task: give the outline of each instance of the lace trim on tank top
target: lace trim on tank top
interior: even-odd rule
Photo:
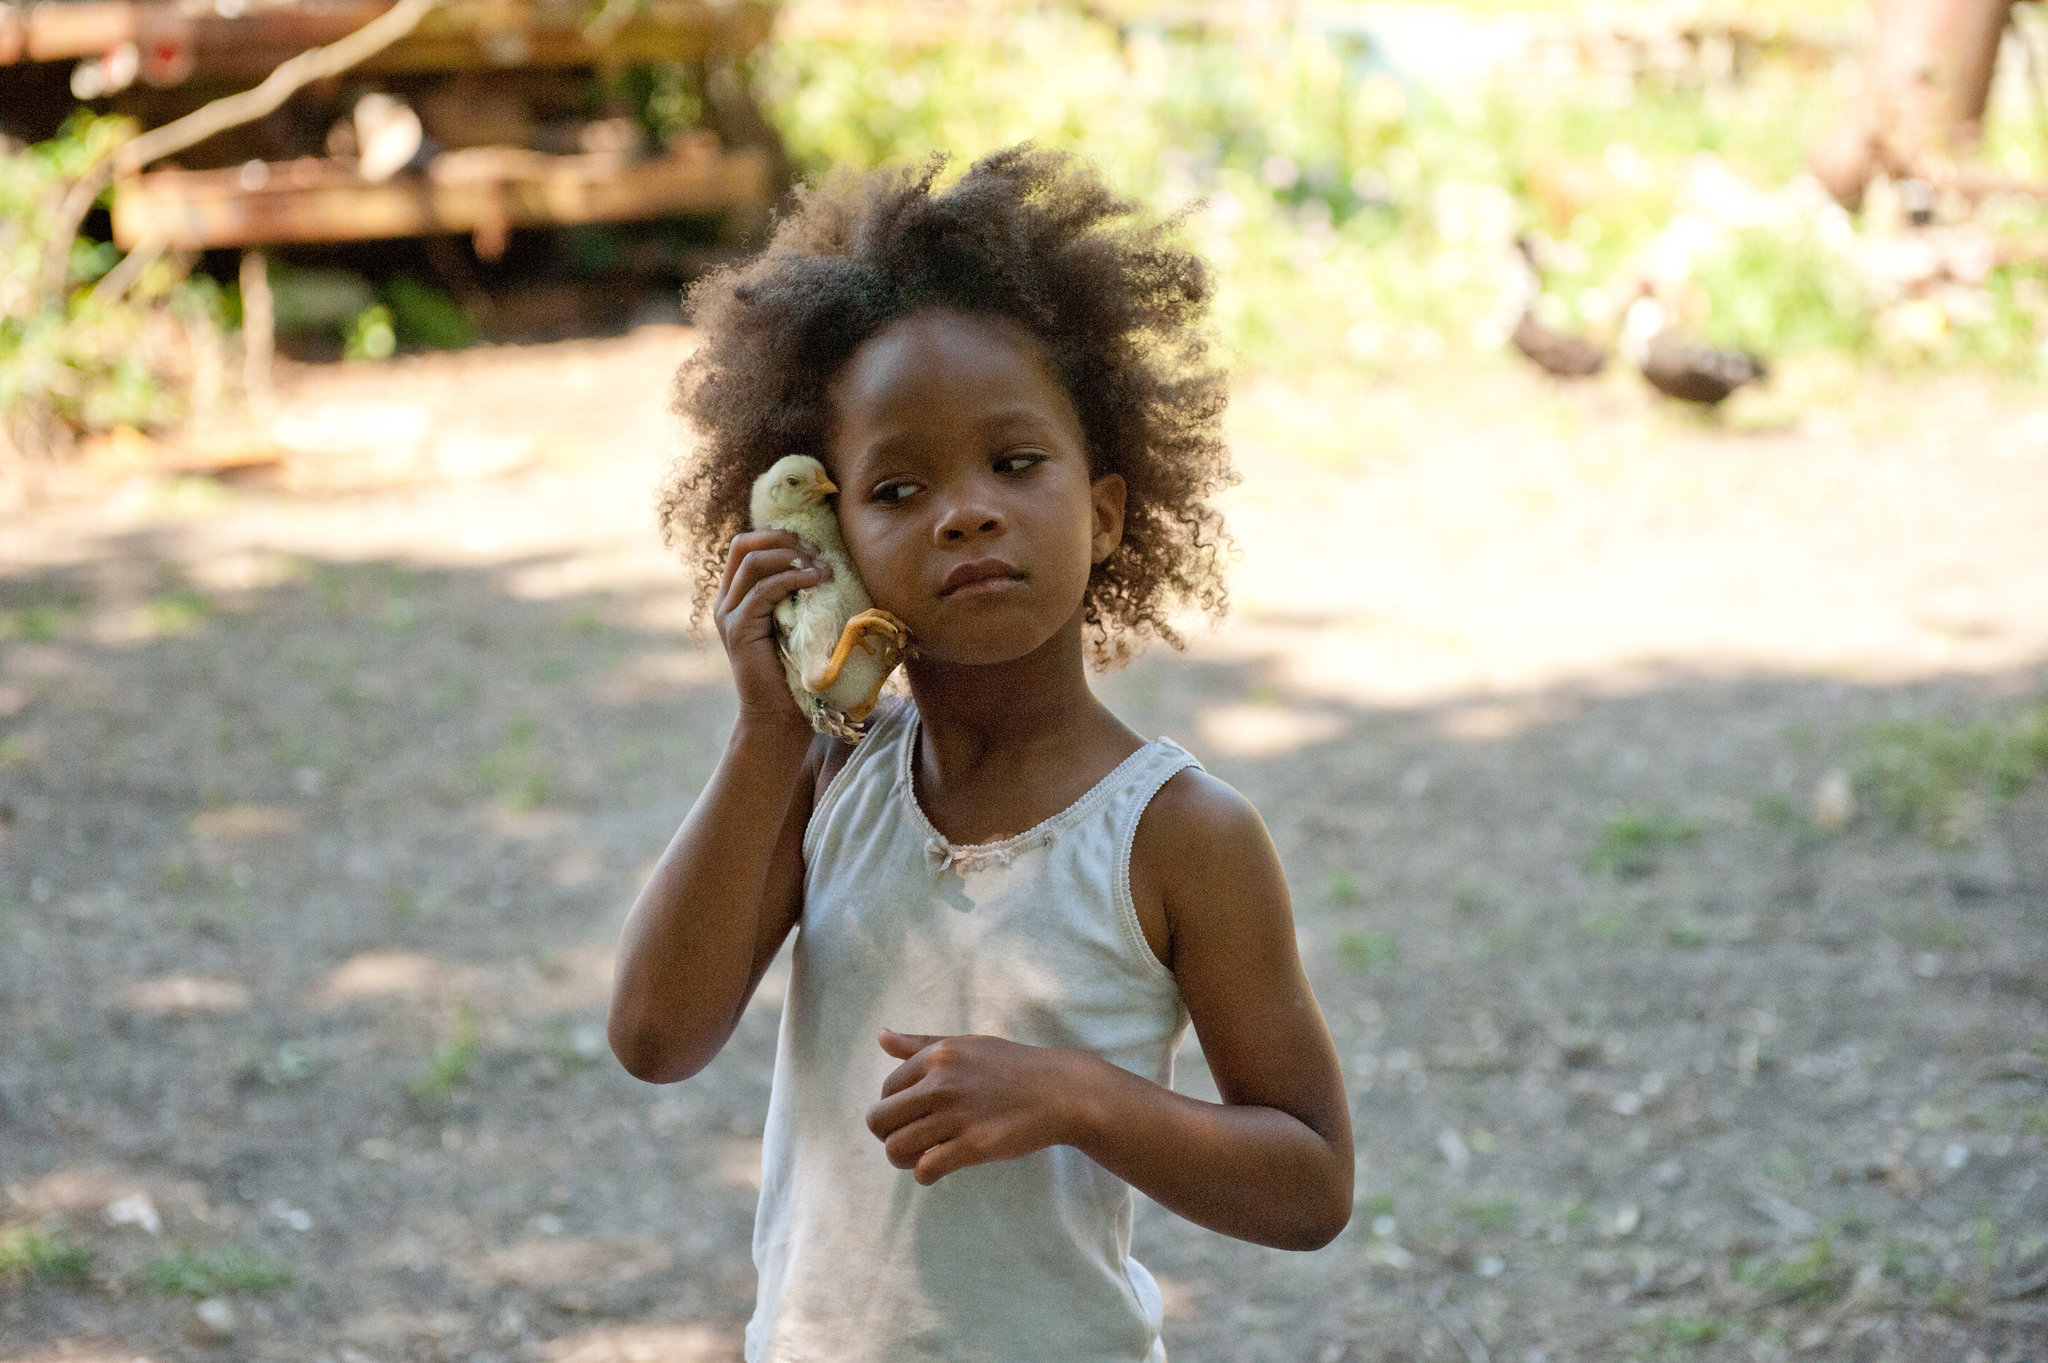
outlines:
[[[1157,745],[1149,742],[1136,749],[1076,801],[1022,833],[1000,841],[957,845],[940,834],[922,809],[914,788],[914,763],[921,732],[921,720],[912,715],[899,762],[896,785],[918,831],[925,836],[925,854],[940,870],[957,865],[962,871],[977,872],[996,864],[1006,866],[1023,853],[1052,842],[1061,828],[1080,819],[1117,791],[1127,773]]]

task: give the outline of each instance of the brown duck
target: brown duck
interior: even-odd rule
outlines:
[[[1686,339],[1666,326],[1664,310],[1657,300],[1646,295],[1632,304],[1624,320],[1621,342],[1623,352],[1655,390],[1676,400],[1708,407],[1717,406],[1741,387],[1768,379],[1768,364],[1749,352],[1722,350]]]
[[[1517,350],[1547,372],[1559,378],[1583,378],[1598,374],[1605,366],[1608,354],[1603,347],[1589,340],[1545,325],[1536,317],[1535,304],[1541,292],[1541,273],[1531,239],[1525,236],[1516,238],[1514,245],[1524,267],[1520,288],[1522,306],[1508,339]]]

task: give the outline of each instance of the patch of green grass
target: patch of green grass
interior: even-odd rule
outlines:
[[[1949,952],[1965,949],[1974,944],[1976,935],[1971,924],[1955,916],[1936,913],[1889,916],[1884,925],[1884,932],[1907,950],[1916,951]]]
[[[329,563],[307,562],[302,576],[306,588],[327,613],[338,615],[347,612],[351,596],[349,572],[345,567]]]
[[[1509,953],[1524,939],[1525,934],[1507,929],[1488,929],[1473,933],[1467,939],[1467,956],[1474,961],[1483,961],[1495,959]]]
[[[1326,877],[1325,896],[1331,905],[1341,907],[1355,906],[1364,902],[1364,894],[1353,875],[1343,867],[1331,867]]]
[[[1362,972],[1374,972],[1391,963],[1397,954],[1397,941],[1392,933],[1380,930],[1352,930],[1342,933],[1337,940],[1338,952],[1349,967]]]
[[[562,658],[546,658],[537,660],[529,666],[529,676],[534,682],[545,685],[558,685],[572,680],[576,673],[575,665],[571,660]]]
[[[1501,1194],[1483,1201],[1461,1203],[1456,1210],[1481,1231],[1501,1231],[1513,1225],[1518,1207],[1517,1200],[1510,1194]]]
[[[1780,1148],[1767,1153],[1760,1168],[1766,1178],[1781,1184],[1799,1184],[1807,1178],[1808,1168],[1806,1161],[1792,1151]]]
[[[92,1260],[91,1252],[76,1245],[60,1232],[46,1235],[31,1226],[21,1225],[0,1230],[0,1281],[13,1277],[22,1276],[45,1282],[80,1282],[88,1276]]]
[[[1379,1192],[1367,1196],[1358,1205],[1358,1209],[1368,1220],[1383,1215],[1392,1215],[1396,1207],[1396,1200],[1393,1194],[1386,1192]]]
[[[452,1034],[431,1056],[427,1070],[408,1085],[408,1093],[423,1104],[445,1100],[468,1076],[478,1051],[479,1037],[475,1012],[467,1002],[459,1002],[455,1007]]]
[[[1703,926],[1696,918],[1686,915],[1676,919],[1667,926],[1666,935],[1669,942],[1674,946],[1686,949],[1697,949],[1706,945],[1707,937]]]
[[[2048,772],[2048,703],[2042,701],[2005,718],[1989,717],[1968,724],[1945,718],[1890,722],[1864,731],[1853,785],[1875,815],[1894,832],[1917,834],[1940,846],[1959,846],[1974,838],[1984,804],[2012,799]]]
[[[1588,863],[1592,870],[1626,878],[1638,878],[1654,873],[1666,851],[1696,841],[1700,834],[1699,825],[1665,810],[1628,811],[1613,818],[1602,828],[1588,857]]]
[[[1625,910],[1612,904],[1606,904],[1588,908],[1577,918],[1577,926],[1588,935],[1604,940],[1611,941],[1624,937],[1630,930],[1633,920]]]
[[[1996,1269],[1998,1258],[1998,1232],[1995,1220],[1986,1214],[1978,1218],[1975,1227],[1975,1240],[1983,1273],[1988,1276]]]
[[[76,608],[49,604],[40,604],[0,613],[0,638],[12,638],[32,642],[51,642],[59,636]]]
[[[555,782],[553,774],[537,749],[538,725],[531,717],[522,716],[513,720],[497,748],[481,757],[476,764],[477,779],[508,810],[516,813],[529,811],[545,803],[553,793]]]
[[[288,1269],[257,1249],[230,1245],[204,1248],[179,1247],[149,1261],[141,1270],[141,1281],[148,1290],[163,1295],[211,1296],[227,1293],[269,1293],[291,1286],[294,1277]]]
[[[163,891],[176,895],[205,885],[205,877],[186,851],[177,849],[168,854],[158,871],[158,882]]]
[[[1667,1352],[1698,1349],[1717,1341],[1728,1332],[1729,1322],[1723,1317],[1714,1314],[1696,1315],[1673,1313],[1660,1313],[1650,1323],[1655,1342]]]
[[[478,698],[479,688],[474,678],[462,673],[450,673],[436,682],[430,694],[429,705],[438,716],[471,706]]]
[[[174,636],[192,633],[201,627],[212,613],[212,604],[205,596],[190,590],[180,590],[162,594],[144,606],[144,619],[151,633],[161,636]]]
[[[1804,823],[1798,804],[1788,792],[1775,790],[1758,795],[1752,802],[1752,815],[1757,823],[1776,832],[1794,831]]]
[[[1761,1277],[1762,1286],[1777,1301],[1787,1304],[1818,1301],[1835,1295],[1841,1286],[1845,1275],[1845,1267],[1836,1260],[1830,1235],[1823,1235],[1816,1238],[1802,1255],[1769,1268]]]

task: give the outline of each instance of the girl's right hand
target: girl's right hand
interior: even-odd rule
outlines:
[[[799,590],[817,585],[831,577],[830,567],[819,558],[815,548],[794,534],[778,530],[750,530],[734,537],[713,611],[716,627],[727,654],[738,692],[741,721],[767,721],[778,725],[793,724],[809,731],[809,723],[790,692],[776,646],[772,612],[779,602]]]

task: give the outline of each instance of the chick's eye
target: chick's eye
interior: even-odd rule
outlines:
[[[794,487],[800,485],[800,479],[794,476],[789,476],[785,481],[787,485]]]

